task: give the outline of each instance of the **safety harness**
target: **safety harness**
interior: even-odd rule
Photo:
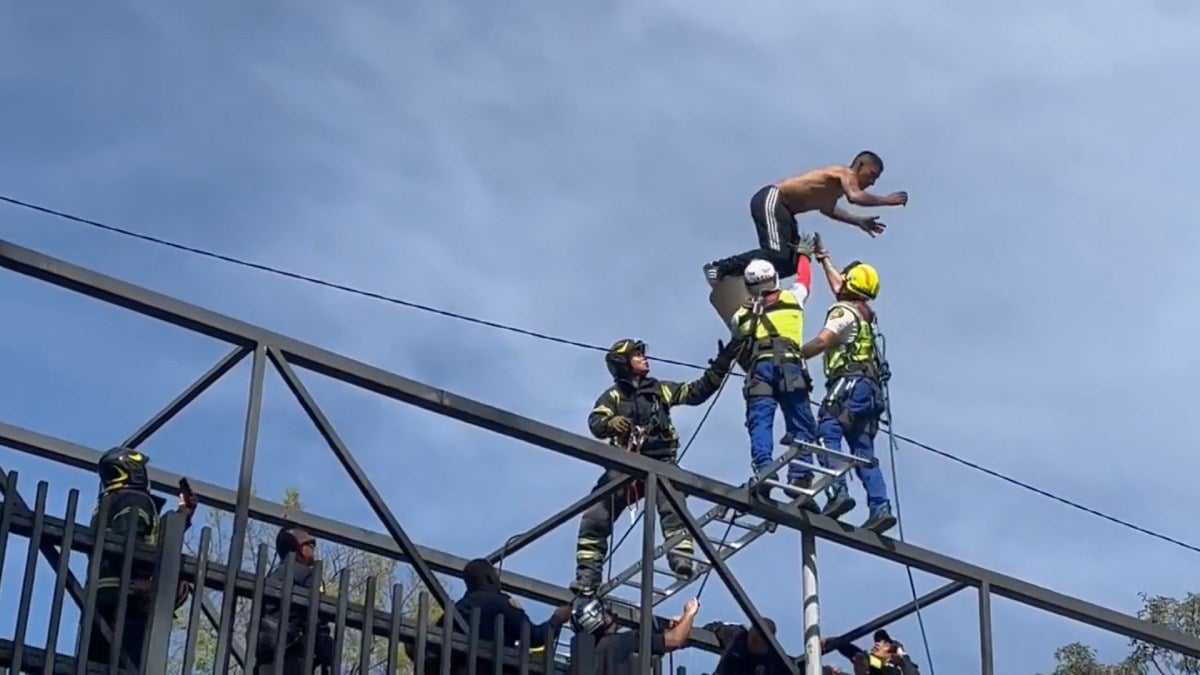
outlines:
[[[850,313],[856,324],[855,340],[848,344],[840,344],[825,354],[824,364],[827,392],[821,406],[821,414],[836,419],[845,427],[850,427],[856,420],[844,404],[859,379],[865,379],[870,382],[876,410],[883,411],[883,388],[890,377],[890,370],[878,343],[881,336],[875,312],[863,303],[839,302],[830,307],[827,317],[839,309]],[[871,415],[864,431],[871,438],[878,432],[878,415]],[[869,314],[869,321],[863,314]]]
[[[790,292],[780,290],[774,301],[768,304],[760,296],[744,307],[747,311],[738,320],[739,326],[748,322],[745,332],[749,345],[749,368],[744,368],[747,372],[743,393],[746,397],[759,396],[770,396],[775,392],[770,383],[753,376],[753,364],[769,356],[773,365],[783,373],[782,390],[786,392],[811,390],[812,381],[805,363],[799,356],[801,346],[794,337],[782,335],[770,317],[772,313],[787,311],[804,312],[802,307]],[[800,369],[799,377],[782,367],[785,363],[798,365]],[[767,335],[761,338],[757,337],[759,325]]]

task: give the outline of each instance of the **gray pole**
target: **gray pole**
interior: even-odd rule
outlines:
[[[802,582],[804,633],[805,637],[806,675],[822,675],[821,655],[822,651],[819,622],[818,581],[816,550],[816,537],[808,527],[801,531]]]

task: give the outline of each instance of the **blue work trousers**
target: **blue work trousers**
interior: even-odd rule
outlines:
[[[844,438],[851,454],[861,459],[870,460],[875,458],[874,441],[880,416],[883,412],[883,397],[877,386],[867,378],[859,377],[845,382],[835,400],[826,399],[821,408],[818,427],[820,436],[827,448],[841,451]],[[872,467],[856,467],[856,474],[863,483],[867,496],[868,506],[874,508],[888,502],[887,489],[882,471],[877,464]],[[839,462],[822,457],[822,465],[832,469]],[[828,382],[826,386],[837,390],[837,380]],[[845,477],[838,481],[845,488]]]
[[[756,471],[771,464],[773,460],[775,411],[777,406],[782,409],[786,430],[797,441],[815,443],[817,436],[817,425],[810,406],[810,399],[801,367],[798,363],[787,363],[777,366],[768,359],[763,359],[754,366],[746,384],[746,426],[749,432],[751,444],[751,464]],[[788,480],[793,481],[811,475],[811,471],[803,465],[793,462],[788,468]],[[795,388],[790,391],[785,390],[785,377],[795,380]],[[812,463],[812,453],[802,453],[799,458]],[[769,387],[771,394],[758,394],[754,392],[756,386],[764,391]]]

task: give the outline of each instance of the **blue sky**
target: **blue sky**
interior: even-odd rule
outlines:
[[[881,212],[888,233],[876,240],[815,215],[802,223],[823,233],[837,260],[869,259],[884,275],[878,306],[892,356],[894,411],[900,431],[1105,511],[1187,540],[1195,535],[1185,505],[1193,496],[1188,372],[1200,366],[1191,345],[1200,331],[1190,292],[1200,281],[1192,256],[1200,241],[1185,199],[1200,172],[1192,120],[1200,52],[1200,10],[1182,1],[1077,7],[1024,0],[1003,5],[760,2],[738,7],[716,2],[531,3],[283,3],[176,5],[148,2],[7,7],[0,22],[0,144],[0,192],[151,233],[451,309],[598,344],[638,335],[658,354],[694,361],[707,359],[721,334],[698,269],[703,262],[752,245],[747,199],[766,182],[874,148],[888,165],[878,190],[908,189],[910,206]],[[599,354],[482,328],[243,270],[6,207],[0,214],[5,238],[377,364],[407,376],[577,431],[607,378]],[[9,371],[0,384],[0,418],[101,449],[119,441],[222,355],[223,345],[10,274],[0,275],[1,353]],[[480,554],[591,488],[597,469],[310,376],[307,381],[414,540],[466,556]],[[907,446],[897,457],[907,534],[912,542],[1128,612],[1139,592],[1184,594],[1195,554],[1118,528]],[[374,527],[373,517],[278,381],[271,379],[254,483],[264,495],[298,484],[312,511]],[[235,482],[248,366],[243,365],[146,446],[156,465],[228,485]],[[829,545],[821,549],[825,626],[850,627],[908,599],[903,568]],[[997,673],[1048,671],[1054,647],[1082,638],[1113,660],[1124,653],[1121,639],[998,599],[995,604]],[[779,621],[785,646],[800,651],[798,539],[779,533],[732,561],[761,610]],[[737,483],[749,467],[737,390],[723,396],[685,466]],[[972,672],[978,663],[973,594],[963,594],[926,612],[935,664],[943,672]],[[566,584],[573,571],[573,522],[507,565]],[[4,469],[20,468],[31,500],[34,477],[52,480],[55,505],[71,486],[94,490],[89,478],[3,451]],[[742,618],[715,578],[703,595],[702,620]],[[676,423],[689,434],[702,411],[680,410]],[[659,364],[656,375],[681,380],[694,372]],[[916,624],[909,620],[892,631],[917,644]],[[675,664],[706,665],[702,654],[684,653]]]

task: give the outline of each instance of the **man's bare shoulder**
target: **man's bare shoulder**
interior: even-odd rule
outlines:
[[[824,179],[839,179],[844,175],[850,171],[849,167],[842,165],[830,165],[824,167],[813,169],[802,173],[796,174],[785,180],[788,181],[816,181]]]
[[[840,187],[843,177],[850,171],[848,167],[840,165],[830,165],[794,175],[781,181],[777,184],[782,190],[808,190],[820,188]]]

